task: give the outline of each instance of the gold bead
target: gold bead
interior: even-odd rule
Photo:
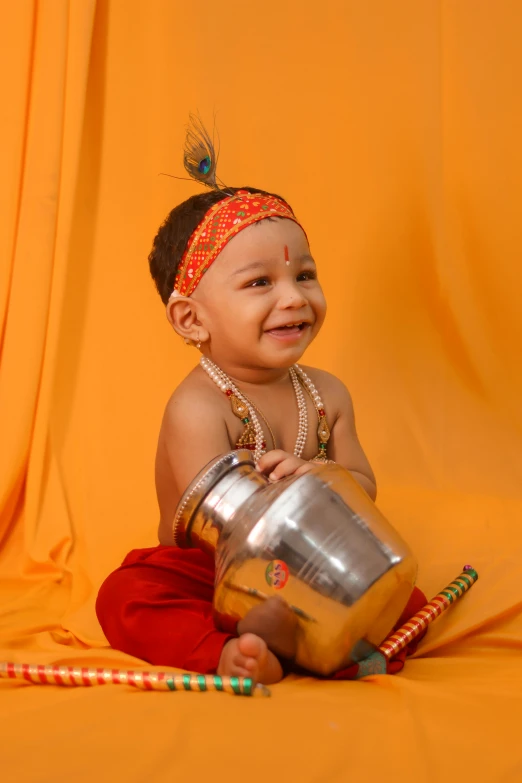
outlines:
[[[325,416],[321,416],[320,419],[318,429],[318,437],[321,443],[327,443],[330,437],[330,431]]]

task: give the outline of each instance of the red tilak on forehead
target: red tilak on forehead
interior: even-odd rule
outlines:
[[[284,255],[285,261],[289,261],[289,251],[287,246],[285,244],[284,249]]]

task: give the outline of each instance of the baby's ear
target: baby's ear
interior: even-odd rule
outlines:
[[[171,298],[167,304],[166,311],[167,319],[175,331],[179,335],[186,341],[190,341],[194,343],[199,343],[208,339],[208,335],[198,319],[196,302],[187,297],[180,296]]]

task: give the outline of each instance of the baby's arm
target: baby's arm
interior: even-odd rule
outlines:
[[[375,502],[377,492],[375,476],[357,436],[353,404],[350,394],[342,382],[333,376],[329,376],[332,397],[337,413],[331,429],[331,437],[328,444],[328,452],[330,458],[350,471],[354,477],[366,491]]]
[[[214,458],[229,451],[231,447],[220,398],[216,395],[214,390],[194,383],[186,384],[176,391],[167,404],[161,428],[156,461],[156,485],[161,514],[159,538],[161,544],[172,544],[172,521],[177,503],[184,492],[200,471]]]

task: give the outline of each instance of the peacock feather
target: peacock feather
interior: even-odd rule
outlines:
[[[220,189],[216,176],[217,160],[218,156],[212,139],[198,116],[190,114],[184,148],[184,166],[190,177],[213,189]]]

